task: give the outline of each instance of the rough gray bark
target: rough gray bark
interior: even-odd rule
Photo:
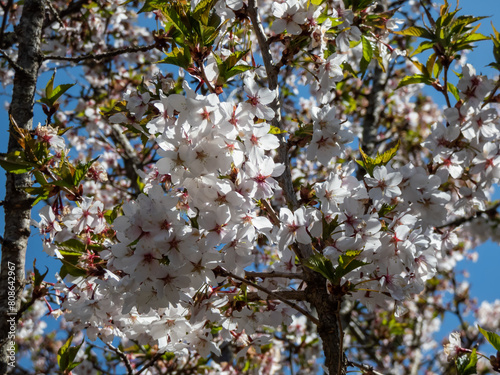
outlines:
[[[340,314],[341,297],[333,293],[329,294],[326,288],[326,281],[323,276],[316,273],[312,273],[307,281],[307,286],[305,293],[307,300],[316,310],[318,317],[319,324],[317,326],[317,331],[321,338],[325,357],[325,365],[330,375],[345,375],[347,370],[347,359],[344,354],[343,345],[343,329],[341,325]]]
[[[368,156],[373,156],[376,150],[376,138],[380,121],[381,114],[383,111],[383,101],[384,93],[387,82],[387,75],[377,63],[372,73],[372,88],[369,97],[369,102],[362,126],[363,128],[361,146]],[[388,0],[382,0],[379,4],[383,11],[388,11]]]
[[[366,114],[363,121],[362,146],[363,150],[370,156],[376,152],[376,138],[380,121],[380,117],[383,110],[382,103],[383,101],[384,91],[387,79],[387,75],[377,64],[372,75],[373,85],[369,98],[369,102]]]
[[[141,190],[138,184],[138,180],[139,176],[137,171],[141,169],[141,162],[135,151],[133,147],[123,132],[119,125],[112,125],[112,138],[117,146],[121,146],[123,149],[122,155],[124,162],[125,171],[127,176],[131,182],[131,187],[137,196],[141,191]]]
[[[8,369],[8,358],[7,351],[9,342],[8,337],[10,326],[8,319],[12,317],[8,314],[19,311],[21,303],[20,297],[25,283],[25,257],[30,230],[31,212],[31,205],[32,201],[23,188],[31,185],[31,178],[29,174],[16,175],[7,173],[6,186],[6,193],[4,201],[5,221],[5,227],[2,245],[2,254],[0,280],[0,374],[5,374]],[[20,128],[30,130],[32,126],[34,99],[39,68],[42,61],[42,54],[40,49],[42,29],[45,13],[45,0],[26,0],[24,6],[20,22],[16,29],[19,41],[18,56],[14,82],[12,100],[9,113]],[[15,283],[16,287],[15,300],[15,308],[9,310],[8,300],[9,272],[9,265],[15,269]],[[10,134],[8,148],[8,152],[21,149],[14,137],[13,123],[9,123]]]

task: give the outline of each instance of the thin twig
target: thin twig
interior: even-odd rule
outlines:
[[[200,63],[199,66],[200,71],[202,80],[204,82],[211,93],[216,93],[216,91],[214,87],[211,84],[206,75],[205,69],[204,68],[203,63]]]
[[[49,55],[43,57],[43,60],[58,60],[75,62],[79,62],[85,60],[92,59],[97,61],[103,59],[117,56],[123,54],[127,53],[131,53],[144,52],[156,48],[157,44],[156,42],[150,45],[142,46],[133,46],[111,50],[107,52],[100,54],[89,53],[84,55],[75,57],[55,56]]]
[[[314,323],[317,325],[319,324],[319,320],[310,313],[298,305],[288,300],[283,298],[276,293],[267,289],[267,288],[261,286],[234,274],[228,271],[223,269],[223,274],[253,287],[264,292],[278,300],[279,300],[300,312],[307,317]]]
[[[134,373],[132,366],[128,358],[125,353],[123,353],[120,349],[115,347],[111,344],[110,343],[106,343],[106,345],[122,359],[127,370],[128,375],[133,375]]]
[[[4,34],[6,26],[6,23],[9,16],[8,14],[13,4],[13,0],[8,0],[7,4],[5,5],[6,6],[2,5],[3,15],[2,23],[0,31],[0,47],[2,47],[3,43]]]
[[[279,272],[277,271],[265,272],[245,271],[246,278],[247,277],[272,278],[278,278],[299,279],[304,279],[304,275],[301,273]]]
[[[59,15],[59,14],[55,9],[50,1],[46,3],[51,11],[58,22],[62,27],[64,29],[66,28],[62,20]]]
[[[136,375],[140,375],[142,373],[147,369],[155,364],[155,362],[164,354],[160,352],[157,352],[151,359],[149,362],[144,365],[144,367],[137,372]]]
[[[487,214],[489,216],[497,213],[497,210],[500,206],[500,201],[499,201],[489,208],[485,210],[478,211],[477,210],[473,216],[466,217],[462,217],[448,223],[436,227],[436,229],[440,229],[448,227],[457,227],[467,222],[469,222],[473,220],[479,215],[483,214]]]
[[[266,199],[261,199],[260,201],[264,209],[267,213],[273,225],[280,227],[280,221],[276,213],[272,207]]]
[[[256,35],[267,75],[268,88],[272,91],[278,90],[278,78],[279,68],[273,63],[271,51],[267,39],[260,21],[256,5],[255,0],[249,0],[247,11],[252,24],[253,29]],[[278,149],[278,157],[280,162],[284,164],[286,170],[277,178],[283,190],[284,195],[288,203],[294,211],[299,205],[293,183],[290,166],[288,144],[283,134],[278,134],[280,145]],[[275,99],[270,106],[276,114],[272,121],[272,125],[284,131],[284,125],[281,120],[281,106],[279,94],[278,92]],[[310,245],[301,245],[294,249],[297,256],[301,259],[308,259],[312,254],[312,249]]]
[[[300,301],[305,301],[307,296],[305,291],[299,290],[273,290],[272,292],[278,296],[282,299]],[[256,292],[247,292],[246,297],[247,301],[260,301],[264,299]],[[229,292],[219,291],[216,293],[220,293],[225,296],[234,298],[235,297],[240,296],[240,294],[235,292]]]
[[[356,367],[360,369],[369,374],[376,375],[385,375],[373,369],[373,367],[368,365],[363,364],[354,362],[352,361],[348,361],[348,365],[351,366]]]
[[[16,72],[21,73],[26,73],[26,71],[23,67],[19,66],[16,62],[11,59],[10,57],[4,50],[0,49],[0,53],[9,63]]]

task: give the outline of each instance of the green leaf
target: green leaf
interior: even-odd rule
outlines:
[[[377,155],[374,161],[374,165],[376,166],[385,165],[395,156],[398,150],[400,145],[400,141],[398,140],[397,144],[393,147],[391,149],[387,150],[382,154],[381,155],[377,153]]]
[[[500,351],[500,336],[497,334],[493,332],[487,331],[478,326],[478,328],[479,330],[492,346],[498,351]]]
[[[175,46],[172,51],[173,52],[168,53],[165,58],[156,63],[164,63],[178,66],[183,68],[188,69],[191,64],[191,56],[187,47],[185,47],[181,50]]]
[[[472,353],[469,355],[462,355],[458,357],[455,361],[457,367],[457,371],[459,375],[472,375],[477,374],[477,368],[476,370],[477,360],[477,356],[476,349],[473,349]]]
[[[43,274],[42,275],[36,267],[36,261],[35,259],[33,263],[34,275],[34,286],[40,286],[45,277],[48,273],[48,269],[46,266],[46,272]]]
[[[397,206],[397,204],[393,205],[391,205],[384,203],[378,213],[379,218],[380,217],[384,217],[385,216],[394,210]]]
[[[114,221],[118,216],[121,211],[123,204],[123,202],[122,202],[117,205],[111,210],[108,210],[104,212],[104,216],[108,224],[112,225]]]
[[[21,174],[30,172],[33,168],[33,167],[32,163],[23,161],[4,160],[0,159],[0,166],[4,169],[9,173],[17,174]]]
[[[361,153],[362,160],[356,160],[356,162],[368,172],[373,177],[373,171],[376,166],[386,165],[396,154],[400,144],[400,141],[398,140],[397,144],[393,147],[391,149],[387,150],[382,154],[377,153],[375,158],[370,157],[363,151],[361,147],[359,147],[360,155]]]
[[[197,18],[201,21],[203,25],[207,25],[208,23],[209,16],[211,11],[217,2],[219,0],[201,0],[196,6],[193,12],[193,16]]]
[[[432,49],[434,46],[434,42],[425,41],[421,43],[420,44],[416,50],[411,53],[410,57],[414,56],[420,53],[429,49]]]
[[[323,226],[322,237],[324,241],[326,241],[330,239],[332,234],[336,229],[339,225],[338,220],[338,215],[336,215],[334,219],[329,222],[327,222],[323,216],[323,220],[322,218]]]
[[[45,91],[45,97],[48,98],[52,96],[53,86],[56,72],[54,71],[53,75],[52,76],[49,80],[46,86]]]
[[[46,186],[34,187],[30,187],[24,188],[25,191],[31,195],[36,195],[37,197],[33,203],[32,202],[32,207],[33,207],[38,203],[41,201],[49,198],[51,193],[54,189],[52,185],[44,185]]]
[[[339,264],[336,269],[336,277],[339,283],[341,278],[350,272],[364,265],[369,264],[367,263],[356,259],[363,250],[349,250],[339,257]]]
[[[434,70],[434,66],[436,62],[437,56],[437,55],[438,54],[434,53],[429,56],[429,57],[426,64],[426,75],[431,76],[433,76]],[[436,77],[435,74],[434,77]]]
[[[469,42],[478,41],[489,40],[490,38],[483,35],[479,33],[474,33],[469,35],[467,35],[463,40],[462,38],[461,42]]]
[[[224,61],[216,54],[214,54],[217,64],[219,72],[219,76],[217,82],[218,85],[223,85],[230,78],[236,75],[244,72],[248,70],[253,69],[253,67],[248,65],[236,65],[241,59],[245,57],[249,50],[242,51],[237,51],[228,56]]]
[[[433,79],[425,75],[416,74],[416,75],[404,77],[399,83],[396,89],[406,86],[411,84],[424,83],[427,85],[431,85],[434,81]]]
[[[232,78],[232,77],[247,71],[255,68],[251,67],[253,66],[245,65],[236,65],[228,71],[227,72],[225,76],[226,79]]]
[[[364,74],[373,57],[373,48],[371,42],[364,36],[362,36],[362,58],[360,62],[360,70],[362,74]]]
[[[73,182],[74,186],[78,186],[83,179],[86,175],[93,163],[97,161],[99,157],[95,157],[97,158],[91,160],[88,162],[84,164],[83,163],[79,163],[75,169],[73,177]]]
[[[270,127],[269,134],[280,134],[287,133],[287,131],[285,130],[283,130],[275,126],[271,125]]]
[[[83,344],[83,340],[79,345],[75,347],[71,347],[71,343],[73,339],[73,336],[70,336],[63,346],[58,350],[57,359],[58,364],[61,372],[69,371],[75,367],[80,363],[78,361],[75,366],[73,362],[80,348]]]
[[[60,243],[56,242],[59,251],[66,252],[69,254],[75,254],[79,256],[84,253],[86,252],[86,246],[80,241],[76,239],[70,239]]]
[[[36,102],[40,102],[52,107],[61,96],[72,87],[76,84],[68,84],[58,85],[54,90],[53,86],[56,72],[54,72],[51,78],[48,82],[45,89],[45,96]]]
[[[335,270],[331,261],[323,255],[319,253],[316,253],[304,261],[304,265],[313,270],[319,273],[327,279],[333,283],[336,277]]]
[[[319,273],[335,285],[339,285],[341,278],[350,272],[368,263],[356,259],[363,250],[349,250],[339,257],[339,264],[335,269],[330,259],[319,253],[316,253],[304,261],[305,266]]]
[[[189,20],[185,15],[183,7],[181,5],[177,4],[166,5],[165,3],[160,0],[156,1],[151,1],[151,5],[158,9],[162,10],[162,13],[167,19],[181,34],[187,38],[192,38],[193,32],[193,27],[189,24]]]
[[[416,26],[412,26],[404,30],[393,32],[396,34],[410,36],[420,37],[428,39],[433,39],[433,35],[426,29],[425,28]]]
[[[33,173],[35,177],[36,181],[37,182],[41,185],[43,186],[48,184],[48,182],[44,174],[38,170],[35,170]]]
[[[204,27],[202,28],[203,38],[203,45],[206,46],[211,46],[218,35],[220,30],[213,27]]]
[[[359,150],[362,158],[361,162],[360,160],[356,160],[357,163],[367,172],[372,176],[373,172],[374,165],[373,164],[373,159],[366,154],[360,147]]]
[[[459,93],[457,88],[451,82],[447,82],[447,86],[450,93],[452,93],[452,94],[457,101],[457,102],[460,101]]]

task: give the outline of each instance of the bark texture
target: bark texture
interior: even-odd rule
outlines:
[[[7,350],[9,345],[8,334],[11,327],[8,321],[10,313],[19,311],[21,303],[20,297],[25,284],[25,256],[30,232],[31,208],[32,198],[22,189],[31,185],[31,178],[29,174],[22,174],[18,175],[7,173],[6,184],[6,193],[4,201],[5,221],[5,227],[2,245],[2,254],[0,280],[0,374],[5,374],[8,369],[8,356]],[[12,100],[9,113],[20,128],[31,130],[32,126],[34,99],[39,68],[42,61],[42,56],[40,47],[43,22],[45,17],[45,0],[26,0],[24,6],[19,24],[16,28],[16,33],[19,41],[18,56],[14,83]],[[15,307],[8,304],[9,266],[12,270],[12,264],[15,269]],[[12,122],[9,126],[10,133],[8,147],[8,152],[16,151],[21,149],[13,135],[14,131]],[[19,317],[16,315],[16,324]]]
[[[316,310],[319,323],[316,329],[322,340],[323,350],[325,357],[325,365],[330,375],[345,375],[347,367],[343,347],[343,331],[340,318],[340,311],[341,297],[334,294],[328,294],[326,286],[326,281],[324,277],[314,272],[307,281],[307,287],[305,292],[307,299]]]

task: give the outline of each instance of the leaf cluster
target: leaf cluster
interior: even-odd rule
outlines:
[[[445,4],[441,6],[438,19],[434,19],[428,10],[425,9],[429,25],[421,26],[412,26],[404,30],[395,33],[401,35],[417,37],[424,39],[412,53],[410,57],[414,56],[428,50],[432,49],[433,53],[429,56],[425,65],[415,60],[411,60],[421,73],[405,77],[399,83],[398,88],[411,84],[418,83],[423,83],[427,85],[436,85],[442,72],[447,70],[453,61],[460,59],[460,53],[465,50],[473,50],[475,42],[491,39],[476,31],[480,28],[480,24],[474,25],[473,24],[487,17],[475,17],[467,15],[458,15],[460,8],[450,11],[450,4],[445,0]],[[457,100],[459,100],[456,88],[448,82],[446,86],[443,90],[450,90]]]

